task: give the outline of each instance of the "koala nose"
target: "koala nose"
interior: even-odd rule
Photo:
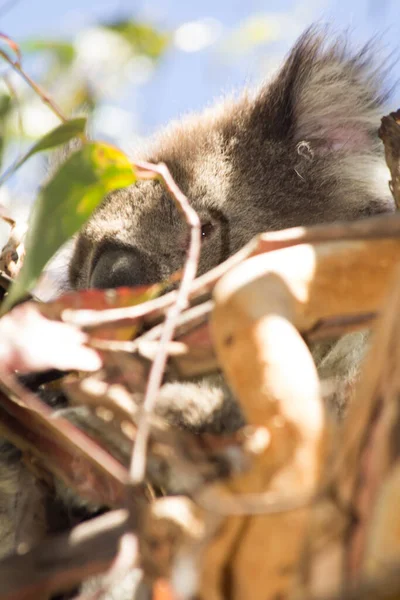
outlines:
[[[91,274],[89,287],[94,288],[112,288],[126,286],[135,286],[153,283],[155,280],[150,278],[148,270],[146,266],[144,258],[138,250],[134,249],[119,247],[105,248],[96,262]]]

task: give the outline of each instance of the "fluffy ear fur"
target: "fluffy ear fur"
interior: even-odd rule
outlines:
[[[357,54],[351,54],[345,41],[330,41],[326,31],[312,28],[304,33],[295,45],[276,79],[261,91],[257,101],[256,112],[266,109],[266,125],[269,135],[286,136],[296,142],[307,141],[316,141],[322,149],[341,149],[348,151],[359,149],[376,137],[377,122],[379,122],[380,108],[387,95],[382,90],[382,81],[383,77],[374,64],[371,44],[363,47]]]
[[[270,199],[267,206],[285,218],[275,225],[280,227],[317,222],[354,219],[373,214],[393,210],[393,202],[388,186],[389,175],[383,157],[383,148],[377,134],[379,120],[383,113],[382,105],[389,95],[383,84],[390,66],[376,67],[374,44],[369,44],[357,52],[351,52],[345,39],[332,40],[325,29],[313,27],[305,32],[297,42],[275,79],[262,87],[243,107],[246,136],[242,138],[240,159],[242,172],[246,175],[259,162],[257,177],[266,184],[261,187],[273,191],[274,202]]]

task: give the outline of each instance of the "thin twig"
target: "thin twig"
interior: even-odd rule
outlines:
[[[131,353],[139,351],[141,344],[146,343],[159,341],[165,323],[161,323],[156,325],[138,337],[131,341],[110,340],[98,338],[95,335],[88,340],[87,345],[98,349],[112,351],[123,351]],[[190,328],[202,318],[205,322],[212,311],[214,303],[210,300],[186,310],[181,314],[178,320],[176,334],[179,335],[184,331]],[[170,344],[170,349],[173,350],[174,346]]]
[[[24,80],[31,88],[52,111],[63,123],[67,122],[67,118],[62,111],[55,102],[45,91],[42,87],[32,80],[28,74],[24,71],[21,65],[18,61],[13,61],[7,53],[0,49],[0,55]]]
[[[99,339],[92,339],[88,345],[99,350],[105,350],[109,352],[125,352],[130,354],[137,351],[139,355],[145,358],[149,358],[152,360],[159,347],[159,343],[157,340],[147,341],[142,341],[138,344],[133,341],[105,340]],[[167,354],[173,356],[180,356],[187,353],[187,349],[184,343],[171,341],[167,346]]]
[[[180,314],[188,305],[190,290],[196,275],[199,260],[201,244],[200,229],[200,219],[186,197],[181,191],[173,179],[166,165],[160,164],[156,166],[145,163],[141,163],[136,165],[140,170],[161,178],[182,212],[190,229],[190,240],[180,285],[177,294],[175,302],[168,311],[160,340],[160,348],[154,361],[149,375],[149,379],[141,415],[139,419],[136,441],[132,453],[130,469],[131,480],[134,485],[139,483],[144,479],[146,462],[146,451],[150,427],[149,418],[152,413],[161,384],[168,356],[168,346],[173,338],[176,325]]]

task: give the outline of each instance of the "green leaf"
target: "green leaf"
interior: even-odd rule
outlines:
[[[158,31],[149,25],[131,20],[119,20],[103,25],[107,28],[121,35],[131,46],[134,52],[138,54],[143,54],[153,59],[157,59],[165,52],[170,40],[170,35]]]
[[[88,143],[66,161],[53,178],[42,190],[34,207],[26,242],[26,257],[19,276],[11,287],[2,307],[3,314],[8,309],[35,285],[44,267],[57,250],[75,233],[79,230],[106,195],[113,190],[131,185],[136,179],[132,166],[128,158],[119,149],[104,143]]]
[[[47,133],[33,146],[23,158],[24,162],[35,153],[50,149],[67,142],[81,134],[84,133],[86,125],[86,118],[82,117],[69,120]]]
[[[76,54],[73,44],[64,41],[54,40],[29,39],[21,44],[21,48],[24,55],[27,54],[39,52],[46,52],[52,56],[61,66],[68,67],[74,60]]]
[[[33,155],[39,152],[45,151],[65,143],[77,136],[84,133],[86,125],[86,118],[74,118],[58,126],[45,135],[35,144],[31,148],[27,153],[7,170],[0,179],[0,185],[2,184],[20,167]]]

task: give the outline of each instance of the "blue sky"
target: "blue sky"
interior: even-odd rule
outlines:
[[[219,27],[219,37],[215,43],[198,52],[172,51],[168,52],[159,68],[148,82],[140,86],[127,86],[117,103],[127,111],[135,115],[135,126],[140,134],[147,135],[161,125],[187,111],[199,109],[224,92],[259,80],[271,65],[275,65],[293,42],[299,31],[314,21],[319,20],[330,23],[339,31],[348,28],[352,31],[352,38],[362,42],[377,34],[382,34],[386,48],[394,49],[400,33],[400,4],[398,0],[204,0],[200,2],[193,0],[97,0],[15,0],[12,8],[2,15],[1,7],[5,2],[0,0],[0,30],[19,41],[32,36],[72,38],[81,29],[95,23],[99,20],[122,14],[149,20],[166,29],[173,30],[185,23],[205,19],[213,20]],[[275,15],[285,18],[278,39],[232,58],[221,53],[221,43],[252,15]],[[400,76],[400,67],[395,75]]]

